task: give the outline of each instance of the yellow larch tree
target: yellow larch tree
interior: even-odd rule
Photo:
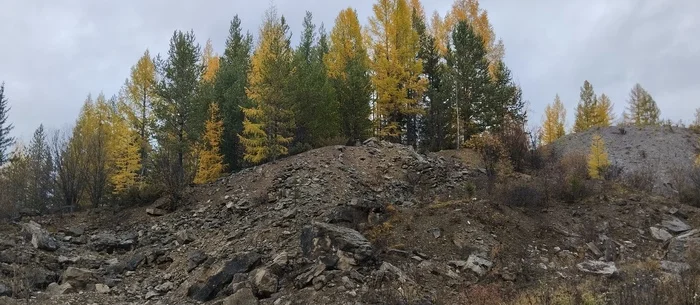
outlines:
[[[430,34],[434,39],[436,48],[441,55],[444,56],[448,53],[448,46],[449,34],[451,30],[447,28],[448,25],[436,10],[431,17],[429,28]]]
[[[369,31],[371,40],[372,52],[371,66],[373,71],[372,82],[376,90],[376,108],[373,117],[375,121],[375,127],[380,137],[395,142],[401,142],[402,138],[406,132],[405,123],[413,116],[420,114],[422,110],[418,102],[426,89],[427,81],[421,78],[422,68],[422,62],[417,57],[419,46],[419,37],[412,25],[412,12],[407,0],[379,0],[373,7],[374,13],[369,22]]]
[[[218,103],[211,103],[209,109],[209,117],[206,122],[205,131],[203,138],[203,144],[201,148],[197,150],[199,158],[197,174],[194,179],[194,183],[201,184],[210,182],[216,180],[220,176],[224,169],[223,162],[223,155],[221,154],[220,145],[223,132],[223,122],[220,116]]]
[[[111,110],[110,119],[110,135],[108,143],[108,162],[114,168],[110,171],[111,175],[109,179],[113,187],[113,193],[120,194],[137,185],[139,181],[139,171],[142,169],[140,151],[141,146],[139,132],[129,125],[127,119],[127,114],[123,112],[128,107],[123,107],[125,102],[122,97],[118,102],[117,108]]]
[[[202,56],[202,60],[205,67],[205,70],[202,76],[202,81],[210,83],[214,81],[216,75],[219,69],[220,63],[220,57],[214,53],[212,44],[210,38],[206,43]]]
[[[147,49],[143,55],[131,69],[130,77],[126,82],[124,92],[126,98],[126,102],[120,106],[125,107],[121,110],[133,129],[137,131],[138,135],[139,151],[142,167],[139,172],[141,176],[146,175],[146,160],[151,149],[150,142],[153,135],[153,128],[155,121],[155,117],[153,113],[153,104],[156,99],[155,87],[156,85],[156,70],[155,63]]]
[[[606,94],[602,94],[598,99],[594,109],[595,113],[595,121],[594,126],[599,127],[606,127],[611,126],[613,119],[614,121],[613,107],[612,102]]]
[[[273,6],[267,11],[265,20],[260,30],[260,39],[251,60],[251,69],[248,75],[248,86],[245,91],[252,102],[252,107],[243,108],[244,117],[243,128],[239,138],[245,149],[244,160],[256,164],[260,163],[266,160],[275,160],[280,157],[288,154],[288,145],[293,141],[294,119],[294,114],[291,108],[291,96],[288,82],[289,76],[292,72],[292,62],[293,56],[288,33],[289,29],[284,17],[278,18],[276,10]]]
[[[466,21],[483,40],[485,49],[489,60],[489,71],[493,77],[495,74],[498,62],[502,60],[504,55],[504,46],[502,41],[497,39],[492,26],[489,21],[487,12],[479,6],[479,0],[455,0],[450,11],[445,18],[445,26],[447,29],[447,35],[461,21]]]
[[[601,179],[604,171],[610,164],[604,141],[599,134],[594,134],[592,138],[590,152],[588,156],[588,166],[589,176],[593,179]]]
[[[545,109],[544,121],[542,125],[542,138],[543,144],[549,144],[562,137],[565,135],[565,124],[566,110],[558,94],[557,94],[552,105],[547,105]]]

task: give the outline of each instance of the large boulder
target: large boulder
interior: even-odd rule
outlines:
[[[261,257],[258,253],[252,252],[247,252],[236,255],[235,258],[228,262],[211,276],[202,282],[196,283],[189,287],[187,295],[191,298],[198,301],[205,302],[211,300],[227,285],[232,282],[233,276],[237,273],[247,273],[260,263]]]
[[[672,238],[674,236],[664,229],[660,228],[652,227],[650,227],[650,230],[652,237],[656,239],[664,242]]]
[[[303,228],[300,239],[302,252],[309,259],[314,260],[323,256],[332,256],[337,255],[339,249],[343,253],[351,255],[356,263],[363,263],[372,259],[374,250],[371,244],[362,234],[355,230],[345,227],[324,223],[314,222],[310,225]]]
[[[582,272],[600,275],[611,275],[617,273],[617,268],[614,262],[608,262],[589,260],[581,263],[577,264],[577,268]]]
[[[61,278],[61,284],[69,283],[73,288],[80,290],[85,290],[92,287],[98,282],[96,274],[90,270],[72,267],[68,267],[64,272]]]
[[[700,234],[697,230],[693,230],[682,235],[672,238],[669,243],[668,248],[666,255],[666,260],[670,261],[681,262],[688,262],[688,259],[696,256],[700,256]]]
[[[665,215],[663,219],[661,225],[663,227],[669,231],[669,232],[676,233],[682,233],[690,230],[693,228],[678,218],[669,215]]]
[[[258,305],[259,301],[253,293],[253,291],[249,288],[242,288],[234,293],[234,294],[227,298],[223,300],[223,305]]]
[[[22,225],[22,229],[31,241],[31,244],[36,248],[41,250],[52,251],[56,251],[59,247],[57,241],[45,230],[37,223],[33,221],[31,221]]]
[[[253,287],[254,292],[258,297],[263,298],[268,298],[274,293],[278,291],[278,284],[279,278],[268,268],[259,268],[250,273],[249,280]]]
[[[65,283],[60,285],[54,282],[49,285],[48,286],[45,293],[51,296],[55,296],[72,293],[76,292],[76,291],[69,283]]]
[[[115,235],[110,233],[101,233],[103,234],[98,234],[91,237],[90,246],[91,249],[98,252],[103,252],[112,253],[119,250],[126,251],[132,250],[135,244],[134,238],[119,238]]]

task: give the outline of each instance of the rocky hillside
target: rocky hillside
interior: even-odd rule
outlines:
[[[624,173],[631,173],[637,171],[650,171],[656,174],[655,190],[664,193],[671,182],[671,171],[674,167],[691,165],[695,157],[700,151],[700,135],[688,129],[675,127],[626,127],[622,129],[617,127],[609,127],[605,128],[595,128],[581,133],[569,134],[551,145],[561,155],[572,152],[588,153],[590,149],[592,134],[599,134],[605,142],[608,154],[611,162],[623,168]]]
[[[120,210],[98,209],[70,215],[28,218],[0,226],[0,304],[197,304],[464,304],[474,286],[494,285],[504,292],[519,292],[553,284],[575,283],[590,280],[609,288],[631,282],[639,266],[654,266],[649,272],[672,275],[691,268],[687,254],[700,253],[700,216],[696,208],[674,204],[663,198],[616,191],[573,205],[564,204],[518,209],[484,191],[482,170],[461,163],[457,157],[419,154],[407,147],[371,140],[358,147],[330,146],[243,171],[207,185],[187,189],[184,199],[176,203],[159,202],[149,207]]]

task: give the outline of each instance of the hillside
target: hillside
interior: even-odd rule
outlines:
[[[182,201],[171,203],[164,199],[151,206],[121,210],[99,209],[68,215],[25,218],[18,222],[0,226],[0,304],[213,304],[499,304],[508,297],[543,291],[544,287],[579,287],[593,283],[593,291],[605,296],[628,284],[636,291],[648,290],[642,275],[657,278],[678,276],[694,262],[687,255],[700,252],[700,218],[699,209],[674,203],[665,198],[612,188],[573,204],[561,203],[518,207],[497,194],[488,193],[482,171],[460,161],[460,154],[447,153],[420,155],[409,147],[371,140],[358,147],[335,146],[318,149],[236,173],[211,184],[188,188]],[[507,184],[515,185],[529,179],[520,176]]]
[[[622,168],[624,173],[632,173],[636,171],[649,171],[655,173],[656,179],[654,187],[656,192],[667,193],[673,190],[672,181],[672,172],[675,167],[691,165],[695,157],[700,151],[700,135],[686,128],[668,127],[626,127],[622,133],[619,127],[609,127],[605,128],[596,128],[580,133],[569,134],[553,143],[552,146],[559,156],[574,152],[578,152],[588,154],[593,134],[600,134],[605,142],[610,161]]]

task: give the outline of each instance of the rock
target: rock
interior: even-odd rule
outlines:
[[[165,215],[167,212],[164,210],[156,208],[148,208],[147,210],[146,208],[146,213],[151,216],[156,216],[156,217]]]
[[[10,240],[0,239],[0,251],[2,251],[13,248],[16,246],[15,242],[12,240]]]
[[[106,268],[108,274],[115,275],[119,275],[123,273],[127,268],[127,263],[123,261],[119,261],[119,260],[115,258],[107,262],[109,264]]]
[[[283,251],[275,256],[270,266],[270,268],[277,276],[282,275],[282,274],[287,267],[289,262],[289,257],[287,252]]]
[[[660,264],[660,268],[664,271],[669,272],[675,274],[680,274],[686,271],[690,270],[691,266],[689,264],[685,263],[676,262],[668,261],[661,261]]]
[[[611,275],[616,273],[617,269],[614,262],[605,262],[599,261],[589,260],[584,262],[577,264],[578,269],[583,272],[601,275]]]
[[[157,292],[155,291],[150,291],[146,293],[145,298],[147,300],[149,300],[155,297],[159,296],[161,295]]]
[[[255,295],[261,298],[267,298],[269,297],[278,290],[278,283],[279,279],[270,269],[266,268],[258,268],[250,273],[249,280],[252,285]]]
[[[186,230],[181,230],[176,233],[176,235],[177,241],[181,244],[188,244],[196,240],[196,236],[193,235],[190,231]]]
[[[70,263],[73,264],[77,263],[80,259],[80,257],[79,256],[73,257],[68,257],[61,255],[58,258],[58,263],[62,264],[66,264]]]
[[[73,293],[77,291],[68,283],[65,283],[60,285],[54,282],[50,284],[49,284],[47,288],[45,293],[52,296],[56,296],[66,294]]]
[[[589,242],[587,243],[586,244],[587,248],[596,256],[594,257],[601,257],[603,254],[599,248],[593,242]]]
[[[382,276],[392,276],[396,278],[399,282],[404,283],[405,283],[410,280],[409,278],[402,270],[395,266],[387,262],[383,262],[378,271],[378,273]]]
[[[46,288],[50,283],[59,281],[59,276],[55,273],[43,268],[39,267],[37,268],[33,268],[25,271],[24,280],[32,287],[36,289],[42,290]]]
[[[74,237],[78,237],[82,236],[85,232],[85,228],[81,226],[77,226],[75,227],[70,227],[65,230],[66,233],[70,236]]]
[[[59,247],[57,241],[45,230],[37,223],[33,221],[31,221],[22,225],[23,231],[30,236],[32,246],[37,249],[48,251],[56,251]]]
[[[97,293],[106,294],[110,292],[111,290],[109,286],[104,284],[95,284],[95,290]]]
[[[222,305],[258,305],[259,301],[258,300],[253,293],[252,289],[248,288],[242,288],[234,293],[234,294],[223,300]]]
[[[493,263],[490,261],[472,254],[468,258],[468,259],[464,268],[469,269],[478,275],[481,276],[485,275],[488,270],[492,267]]]
[[[8,296],[9,297],[13,295],[12,291],[9,286],[6,285],[2,283],[0,283],[0,297],[4,296]]]
[[[112,253],[116,250],[121,250],[128,251],[132,249],[134,245],[135,241],[132,239],[121,239],[117,238],[114,234],[106,233],[101,233],[103,234],[98,234],[91,237],[90,248],[97,252],[103,252]]]
[[[204,283],[197,283],[189,287],[187,295],[191,298],[198,301],[205,302],[215,298],[219,291],[220,291],[233,280],[233,276],[237,273],[247,273],[260,262],[261,257],[258,253],[252,252],[237,254],[235,258],[228,262],[212,276],[207,279]]]
[[[694,237],[691,235],[683,234],[685,235],[680,236],[670,239],[666,256],[666,260],[678,262],[687,262],[689,258],[689,254],[694,255],[700,254],[700,237]]]
[[[320,290],[325,286],[327,281],[326,276],[322,275],[319,275],[312,280],[312,284],[315,290]]]
[[[441,236],[441,232],[440,228],[432,228],[427,231],[430,232],[433,236],[433,237],[437,239],[438,238]]]
[[[315,277],[323,273],[326,269],[326,265],[320,262],[315,265],[311,267],[305,272],[296,277],[294,281],[294,284],[297,289],[301,289],[309,285]]]
[[[667,240],[672,238],[674,236],[667,232],[666,230],[654,227],[650,227],[650,230],[652,237],[658,240],[663,241],[667,241]]]
[[[159,285],[154,288],[155,290],[156,291],[160,293],[166,293],[170,291],[174,288],[174,284],[172,282],[168,281]]]
[[[670,232],[675,233],[682,233],[688,231],[692,229],[690,226],[678,218],[672,216],[666,215],[665,215],[662,221],[661,226],[665,228]]]
[[[129,271],[135,271],[142,262],[144,261],[145,257],[143,254],[139,253],[133,255],[130,259],[126,261],[126,264],[125,269]]]
[[[197,267],[208,259],[208,255],[202,251],[200,250],[196,250],[191,252],[188,254],[188,262],[187,271],[188,273],[197,268]]]
[[[373,248],[370,242],[361,234],[357,231],[352,229],[335,225],[317,222],[313,222],[311,226],[307,226],[303,228],[300,239],[302,251],[305,257],[314,260],[320,256],[334,254],[335,249],[342,250],[343,252],[350,253],[359,264],[372,258],[373,254]]]
[[[90,270],[72,267],[68,267],[64,272],[61,278],[61,284],[69,283],[73,288],[80,290],[85,290],[88,286],[97,282],[97,277],[95,273]]]

